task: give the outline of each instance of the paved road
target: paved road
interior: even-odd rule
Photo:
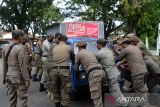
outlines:
[[[39,82],[32,82],[30,87],[29,90],[29,96],[28,107],[55,107],[54,105],[47,96],[45,92],[41,93],[37,90],[39,90]],[[6,89],[4,85],[2,85],[2,61],[0,58],[0,107],[8,107],[8,98],[6,94],[7,93]],[[90,99],[90,98],[87,97],[86,94],[82,93],[81,96],[83,98],[78,99],[80,100],[72,101],[71,103],[71,107],[93,107],[92,103]],[[154,99],[155,100],[157,99],[157,101],[153,101],[152,102],[153,98],[152,98],[149,100],[153,103],[150,104],[154,104],[153,105],[157,103],[158,104],[160,105],[160,104],[156,102],[160,102],[160,96],[158,96],[155,98]],[[160,107],[160,106],[158,106],[156,107]],[[33,69],[34,71],[34,68]]]
[[[49,98],[48,99],[45,93],[41,93],[38,91],[39,87],[39,83],[37,82],[33,82],[32,81],[31,86],[29,90],[29,99],[28,103],[29,107],[55,107],[53,103],[51,102]],[[6,90],[5,86],[2,85],[2,61],[0,58],[0,83],[1,81],[0,86],[0,107],[8,107],[8,98],[6,94]],[[84,97],[84,98],[80,100],[74,101],[71,102],[71,107],[93,107],[93,106],[90,100],[89,99]],[[81,95],[84,96],[86,95]]]

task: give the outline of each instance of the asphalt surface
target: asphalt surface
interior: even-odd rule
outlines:
[[[53,102],[48,98],[45,92],[39,92],[39,82],[32,82],[31,80],[31,86],[30,86],[28,95],[29,97],[28,103],[28,107],[55,107]],[[71,101],[71,107],[93,107],[92,101],[90,99],[89,95],[85,94],[87,93],[81,92],[80,97],[80,98],[74,101]],[[8,107],[8,100],[7,91],[6,87],[2,84],[2,61],[0,58],[0,107]],[[157,95],[150,98],[149,98],[151,106],[152,105],[157,105],[155,106],[160,107],[160,94],[159,93],[157,97]],[[160,91],[160,85],[158,89],[154,89]],[[36,68],[33,68],[33,73],[35,69]],[[159,106],[157,106],[158,104]]]
[[[29,89],[29,96],[28,107],[55,107],[52,101],[48,98],[47,97],[46,93],[44,92],[41,93],[37,90],[39,90],[39,82],[31,82],[31,85]],[[8,107],[8,101],[7,90],[3,84],[2,83],[2,61],[0,58],[0,83],[1,81],[0,86],[0,107]],[[82,92],[81,98],[75,101],[71,101],[71,107],[93,107],[92,103],[86,94],[82,95],[84,94]],[[34,68],[33,69],[34,71]]]

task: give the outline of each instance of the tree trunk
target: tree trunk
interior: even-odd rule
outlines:
[[[137,27],[138,17],[134,18],[136,19],[128,19],[127,22],[128,29],[128,33],[132,33],[136,34],[137,33],[136,29],[137,31]],[[129,5],[133,8],[133,10],[137,8],[138,6],[139,4],[140,6],[140,0],[128,0]]]
[[[136,30],[137,22],[134,20],[130,20],[128,19],[127,23],[128,29],[128,33],[132,33],[136,34],[137,31]]]

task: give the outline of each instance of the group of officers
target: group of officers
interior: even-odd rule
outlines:
[[[12,34],[13,39],[10,45],[5,46],[3,49],[3,74],[4,84],[7,84],[9,100],[10,107],[16,107],[18,102],[19,107],[27,107],[27,97],[28,88],[30,84],[31,73],[30,60],[30,56],[33,56],[36,63],[36,70],[32,76],[33,81],[40,80],[40,91],[47,90],[48,96],[55,104],[56,107],[70,107],[71,86],[70,61],[71,59],[75,66],[75,72],[78,72],[80,64],[83,66],[87,74],[91,96],[91,98],[93,101],[94,107],[103,107],[102,92],[102,83],[107,81],[109,86],[109,90],[115,98],[120,97],[121,99],[125,99],[123,94],[121,91],[121,87],[119,83],[119,77],[123,74],[128,76],[124,76],[125,80],[128,80],[131,84],[132,92],[137,93],[137,95],[145,98],[145,102],[139,102],[138,106],[143,107],[153,107],[149,104],[147,95],[148,91],[160,83],[159,74],[160,76],[160,61],[157,56],[152,55],[139,38],[133,34],[129,34],[126,38],[116,40],[115,46],[111,49],[106,46],[106,40],[101,38],[97,40],[97,48],[99,51],[95,54],[87,50],[87,43],[83,41],[77,42],[78,53],[75,55],[72,47],[67,42],[68,38],[60,33],[56,33],[55,36],[49,34],[46,39],[40,37],[37,43],[36,49],[33,55],[30,51],[30,48],[26,48],[27,40],[24,44],[24,35],[23,31],[19,30],[14,30]],[[127,106],[128,102],[124,100],[118,103],[122,106]],[[26,49],[31,53],[26,54]],[[150,79],[147,78],[149,74]],[[125,71],[122,74],[123,69]]]

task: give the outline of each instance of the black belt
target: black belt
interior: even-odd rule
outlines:
[[[88,76],[92,71],[98,70],[102,70],[102,67],[95,67],[91,68],[88,72]]]
[[[56,69],[70,69],[70,67],[68,66],[54,66],[51,68]]]
[[[43,57],[49,57],[47,55],[43,55]]]
[[[38,53],[34,53],[40,55],[40,56],[42,55]]]

